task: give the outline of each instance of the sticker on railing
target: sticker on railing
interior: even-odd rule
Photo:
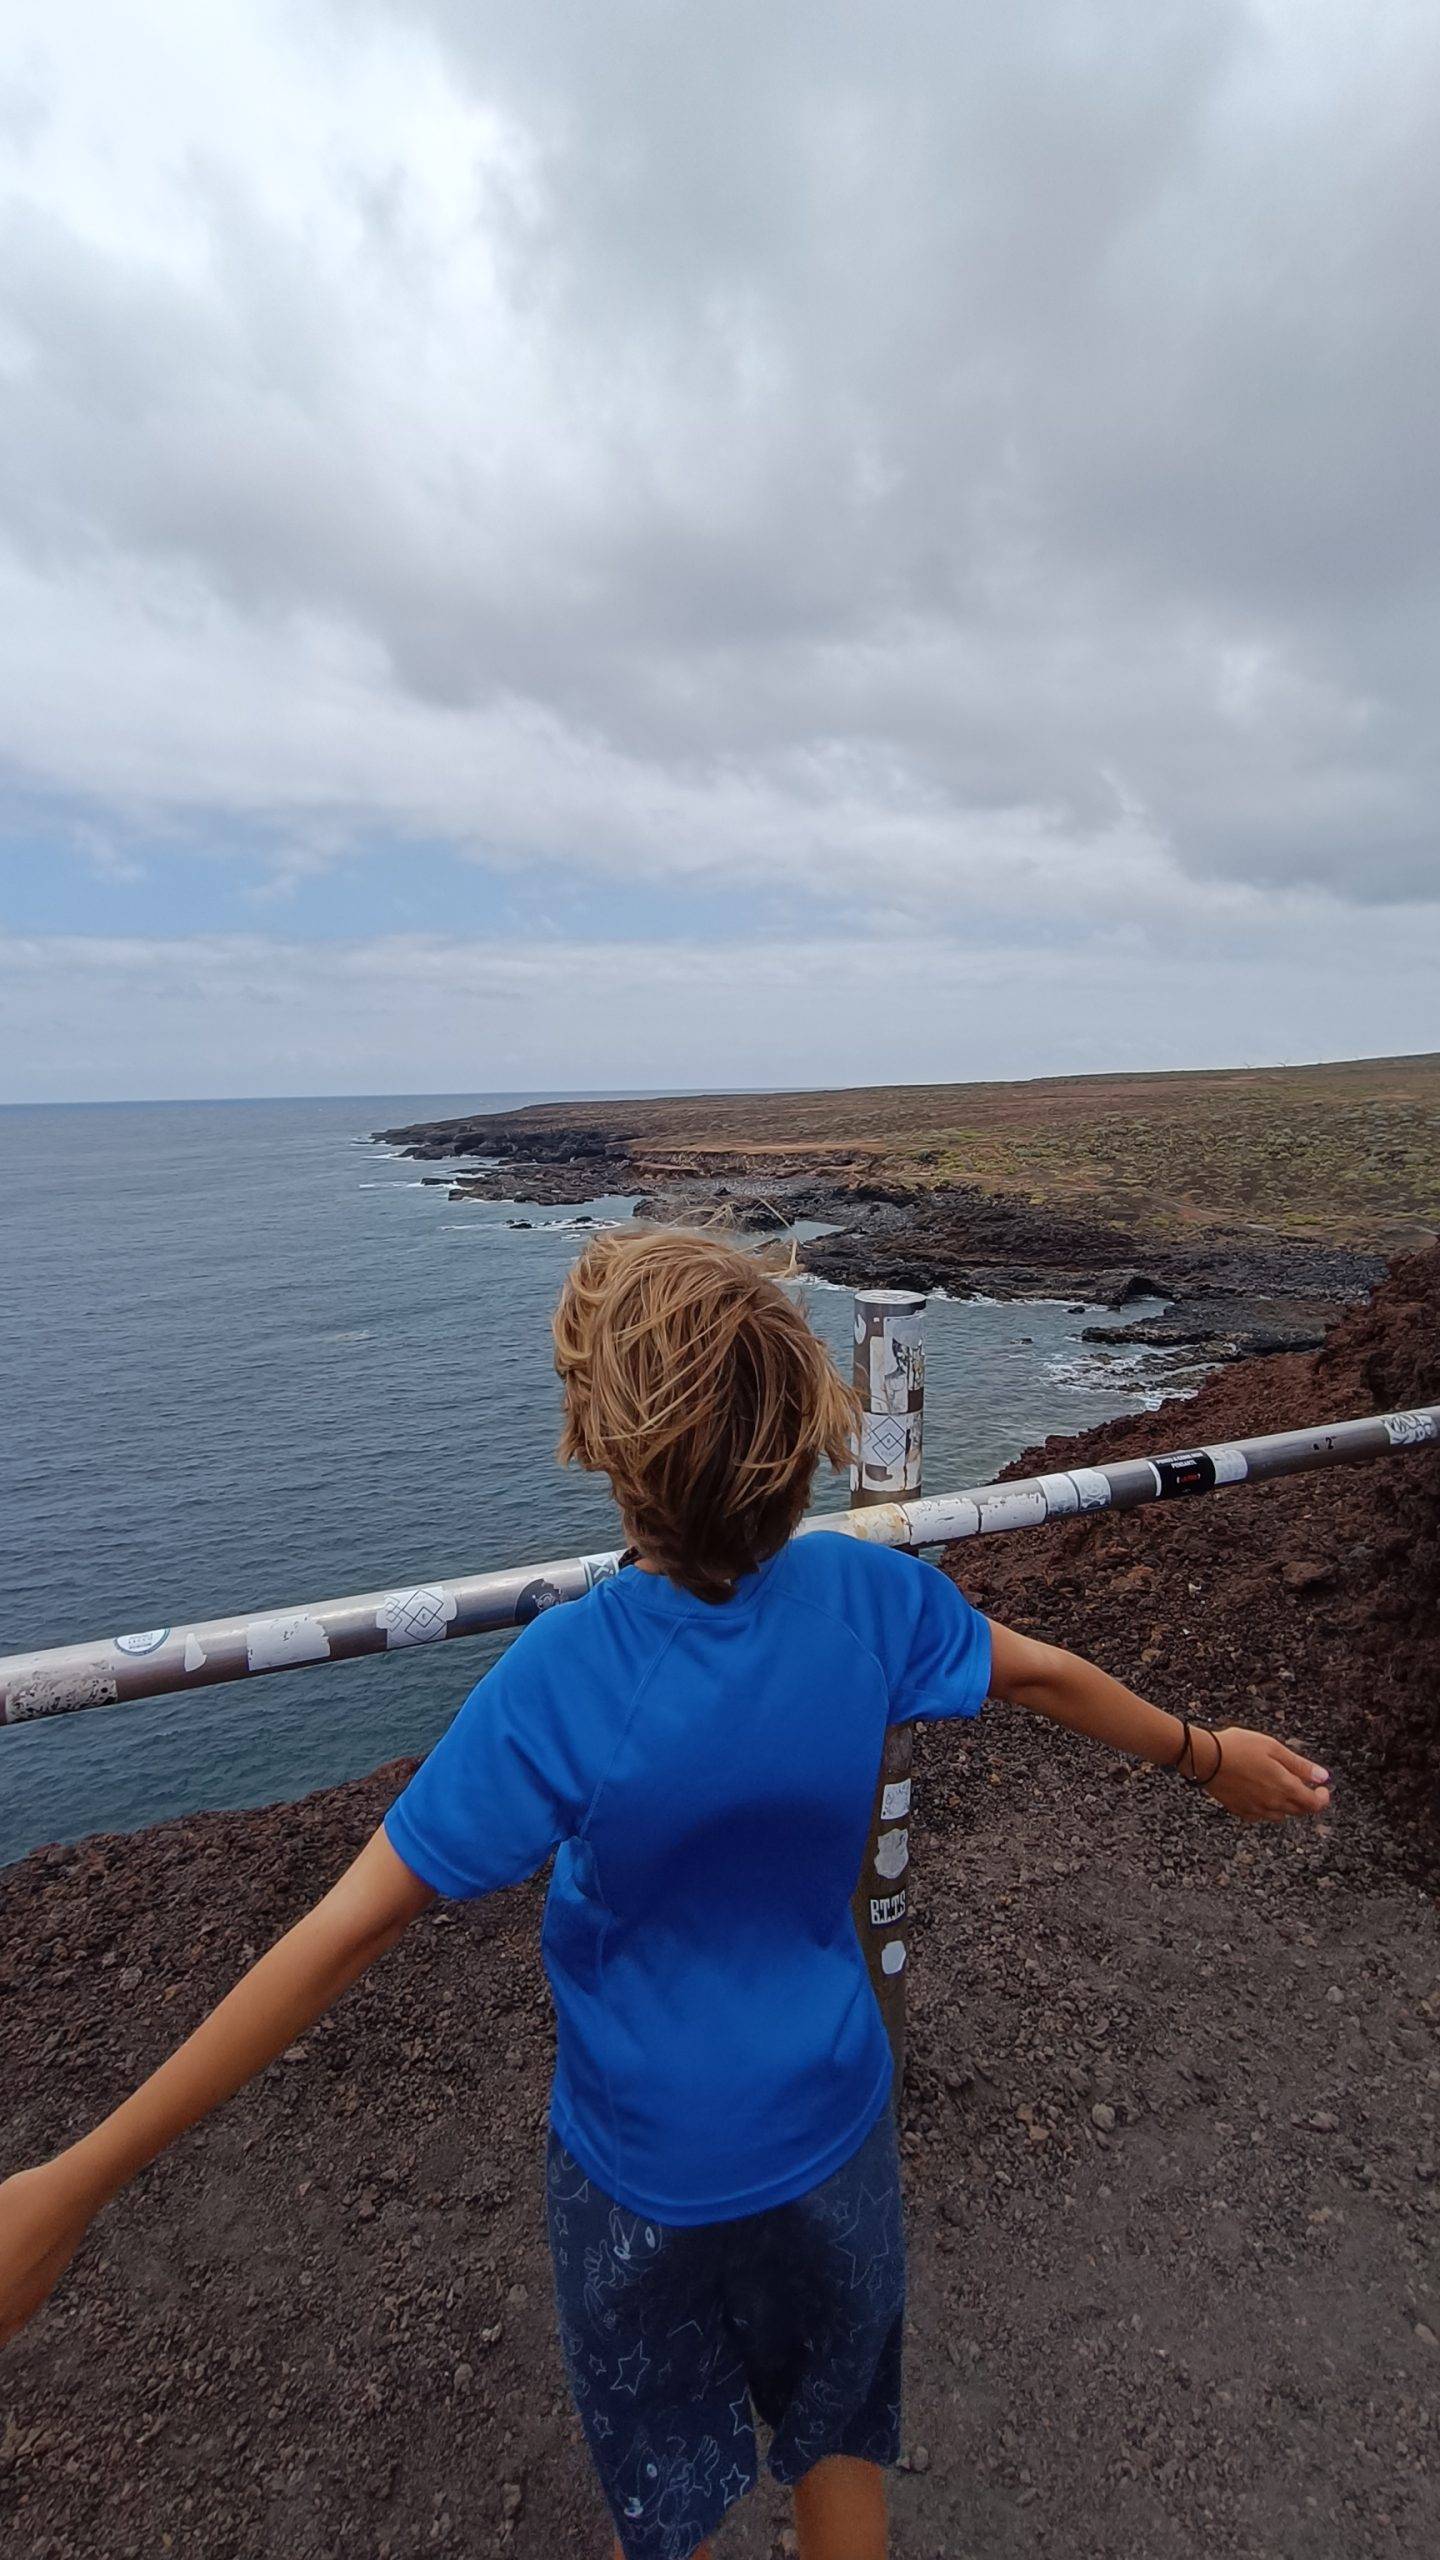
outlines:
[[[987,1534],[1043,1524],[1049,1515],[1046,1497],[1038,1485],[1024,1485],[1011,1488],[1003,1487],[981,1496],[978,1506],[981,1534]]]
[[[1163,1457],[1147,1462],[1159,1498],[1166,1499],[1195,1495],[1213,1490],[1217,1480],[1214,1464],[1208,1450],[1198,1450]]]
[[[193,1631],[187,1633],[184,1646],[183,1667],[187,1673],[194,1673],[204,1666],[208,1658],[205,1648]]]
[[[311,1613],[300,1611],[252,1620],[246,1626],[246,1661],[250,1672],[263,1672],[330,1658],[329,1640],[324,1627]]]
[[[1437,1437],[1437,1420],[1435,1414],[1422,1411],[1408,1411],[1389,1414],[1383,1417],[1383,1425],[1391,1447],[1406,1447],[1418,1445]]]
[[[908,1777],[885,1785],[882,1792],[881,1817],[885,1822],[903,1820],[910,1811],[912,1782]]]
[[[456,1613],[456,1600],[439,1584],[401,1588],[386,1594],[375,1610],[375,1624],[385,1635],[387,1650],[443,1641]]]
[[[899,1974],[905,1966],[907,1950],[903,1941],[896,1939],[887,1942],[881,1952],[881,1966],[884,1973],[891,1976]]]
[[[882,1330],[871,1337],[869,1349],[869,1383],[872,1408],[892,1414],[903,1414],[911,1409],[911,1399],[923,1395],[924,1379],[923,1317],[919,1312],[887,1316]]]
[[[903,1873],[908,1863],[908,1830],[903,1827],[881,1833],[877,1841],[874,1863],[876,1872],[888,1880],[893,1880]]]
[[[1206,1451],[1214,1469],[1214,1480],[1217,1487],[1244,1481],[1248,1475],[1248,1460],[1243,1449],[1235,1444],[1211,1444]]]
[[[897,1520],[908,1523],[907,1540],[914,1545],[964,1539],[980,1534],[980,1513],[974,1499],[963,1495],[918,1498],[896,1513]],[[861,1513],[856,1518],[867,1518],[872,1515]]]
[[[1081,1512],[1086,1513],[1108,1507],[1113,1499],[1113,1490],[1107,1474],[1101,1469],[1080,1468],[1069,1471],[1069,1479],[1075,1488]]]
[[[142,1657],[156,1652],[167,1640],[172,1630],[167,1626],[119,1635],[112,1639],[116,1650],[129,1657]]]
[[[920,1415],[901,1413],[867,1413],[862,1417],[860,1459],[863,1478],[871,1484],[878,1480],[885,1488],[901,1490],[919,1483],[921,1462]]]
[[[563,1602],[565,1595],[558,1585],[543,1576],[531,1580],[522,1590],[515,1603],[514,1618],[517,1625],[524,1626],[533,1622],[541,1613]]]
[[[6,1722],[12,1724],[116,1703],[119,1695],[115,1678],[94,1670],[67,1671],[39,1668],[20,1677],[10,1689],[6,1706]]]
[[[875,1928],[892,1927],[904,1920],[907,1913],[907,1896],[904,1888],[887,1897],[872,1897],[869,1901],[869,1913],[870,1925]]]

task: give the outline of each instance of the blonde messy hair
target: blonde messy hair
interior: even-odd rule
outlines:
[[[858,1407],[823,1346],[763,1260],[712,1234],[653,1229],[603,1234],[590,1243],[568,1275],[554,1318],[555,1365],[565,1393],[559,1458],[608,1476],[631,1539],[672,1581],[706,1601],[729,1598],[738,1580],[780,1549],[803,1516],[813,1472],[822,1458],[839,1468],[848,1458]]]

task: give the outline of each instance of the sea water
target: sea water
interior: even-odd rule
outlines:
[[[554,1465],[559,1403],[546,1326],[559,1283],[594,1221],[629,1221],[629,1196],[551,1206],[450,1200],[437,1171],[372,1143],[375,1129],[549,1096],[417,1096],[0,1109],[0,1653],[570,1554],[620,1542],[604,1484]],[[44,1842],[136,1827],[195,1808],[281,1801],[429,1746],[504,1639],[480,1638],[0,1730],[0,1863]],[[1105,1358],[1080,1339],[1100,1311],[1052,1302],[996,1304],[936,1299],[929,1315],[925,1483],[936,1492],[986,1479],[1029,1442],[1158,1400],[1144,1357]],[[849,1292],[804,1283],[806,1312],[849,1371]],[[844,1486],[828,1484],[818,1500],[842,1508]]]

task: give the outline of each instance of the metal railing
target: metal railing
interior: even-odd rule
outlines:
[[[163,1626],[0,1659],[0,1723],[5,1725],[442,1641],[521,1626],[550,1606],[582,1597],[620,1568],[620,1554],[610,1551],[175,1626]],[[866,1507],[807,1517],[797,1535],[832,1530],[897,1548],[920,1549],[1039,1525],[1060,1518],[1117,1510],[1414,1450],[1440,1440],[1440,1404],[1065,1471],[934,1496],[888,1499],[865,1487]]]

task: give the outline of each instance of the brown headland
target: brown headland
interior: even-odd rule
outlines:
[[[1315,1348],[1337,1309],[1373,1287],[1390,1255],[1431,1242],[1440,1226],[1440,1053],[1291,1067],[1041,1078],[1030,1081],[552,1103],[378,1132],[414,1158],[446,1165],[452,1195],[535,1204],[579,1203],[603,1193],[635,1194],[641,1214],[681,1218],[723,1210],[742,1228],[824,1223],[800,1250],[808,1268],[838,1282],[904,1285],[962,1295],[1079,1297],[1119,1309],[1146,1296],[1168,1300],[1164,1314],[1101,1330],[1101,1338],[1151,1340],[1201,1364],[1241,1352]]]

